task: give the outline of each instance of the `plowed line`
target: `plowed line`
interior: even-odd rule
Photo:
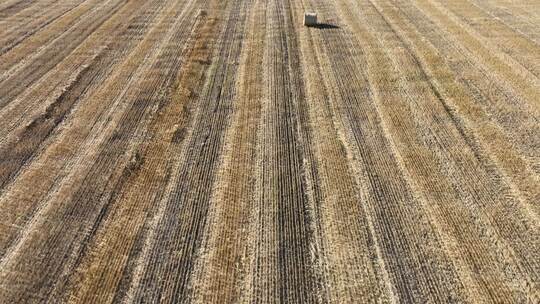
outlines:
[[[107,202],[114,193],[115,184],[125,165],[125,158],[132,153],[124,153],[138,143],[128,139],[135,138],[144,134],[144,129],[138,125],[146,126],[146,122],[164,100],[159,95],[163,89],[168,88],[175,75],[176,68],[180,62],[179,57],[175,56],[174,49],[179,53],[178,43],[185,27],[180,27],[181,31],[176,31],[174,26],[169,32],[162,47],[151,62],[151,67],[146,71],[148,75],[144,78],[135,91],[138,95],[132,104],[122,116],[118,126],[112,135],[102,146],[107,150],[102,150],[95,162],[88,172],[81,186],[70,198],[74,204],[69,204],[50,210],[55,212],[46,216],[54,220],[50,222],[54,228],[54,223],[60,224],[62,228],[50,229],[52,235],[32,234],[28,235],[13,252],[24,246],[27,252],[35,253],[41,251],[32,268],[25,271],[32,277],[33,284],[40,283],[40,288],[47,297],[55,298],[55,292],[62,289],[63,280],[56,280],[54,285],[50,282],[43,283],[36,276],[35,271],[41,268],[43,273],[56,272],[63,276],[62,270],[71,273],[69,269],[77,259],[77,252],[84,248],[84,235],[91,235],[95,228],[87,224],[99,225],[108,208]],[[12,253],[5,257],[2,263],[17,263],[10,257]],[[18,289],[13,289],[12,294],[3,297],[16,299]],[[88,202],[101,202],[92,208],[88,208]],[[25,273],[19,268],[17,272],[18,277],[22,277]],[[31,258],[23,254],[18,254],[16,258]],[[67,251],[75,253],[69,257],[62,253]],[[80,226],[80,219],[85,219],[86,225]],[[162,74],[162,70],[156,67],[161,67],[169,74]],[[65,188],[61,188],[57,193],[61,195]],[[3,272],[1,277],[5,278],[8,272]],[[59,257],[44,260],[45,257]],[[56,255],[63,254],[63,259]],[[151,100],[158,101],[151,104]]]
[[[249,270],[249,261],[254,251],[250,246],[253,235],[247,231],[254,218],[252,202],[255,194],[255,187],[251,182],[253,173],[255,172],[256,138],[258,131],[256,127],[260,118],[260,107],[261,97],[257,87],[262,83],[262,71],[251,71],[251,67],[261,65],[264,46],[265,28],[264,18],[265,10],[264,4],[259,1],[253,4],[249,12],[249,26],[244,30],[248,33],[239,64],[242,68],[238,78],[238,93],[233,105],[233,113],[231,123],[228,128],[226,137],[232,140],[225,143],[220,167],[214,188],[205,233],[206,237],[201,248],[201,256],[197,261],[191,285],[193,301],[197,303],[221,302],[228,303],[240,302],[246,295],[246,287],[238,288],[235,286],[242,286]]]
[[[65,118],[69,111],[76,102],[80,100],[81,95],[85,95],[98,82],[103,79],[104,75],[110,72],[116,62],[131,50],[140,39],[136,37],[142,35],[143,31],[146,27],[139,28],[140,32],[134,31],[129,28],[130,24],[126,22],[123,27],[118,28],[119,35],[130,38],[116,42],[112,41],[107,50],[100,52],[90,64],[83,67],[80,73],[75,74],[75,78],[50,105],[47,106],[46,110],[18,132],[0,148],[0,190],[15,176],[20,169],[29,159],[40,145]],[[149,20],[141,19],[134,19],[134,25],[143,20],[147,22]]]
[[[1,42],[0,56],[8,52],[27,38],[45,28],[56,20],[68,14],[81,5],[84,1],[71,1],[66,4],[61,3],[61,0],[56,0],[50,3],[40,3],[40,5],[32,6],[31,9],[26,10],[19,14],[14,15],[7,19],[0,21],[0,25],[7,30],[0,31]]]
[[[106,84],[88,98],[87,103],[82,103],[80,107],[74,110],[73,118],[65,124],[58,134],[48,140],[53,142],[44,144],[44,148],[30,167],[26,169],[13,186],[8,189],[1,198],[2,202],[1,206],[3,217],[11,216],[11,220],[5,222],[14,224],[11,228],[8,224],[1,228],[13,231],[33,215],[34,208],[40,209],[41,202],[51,194],[56,192],[61,180],[70,177],[68,173],[73,164],[90,164],[95,156],[96,149],[89,149],[94,145],[98,145],[109,134],[114,123],[124,112],[130,102],[119,103],[120,99],[125,95],[130,85],[140,80],[141,74],[152,61],[142,60],[146,55],[153,52],[153,48],[159,47],[159,42],[163,37],[167,24],[163,21],[173,17],[169,14],[163,14],[155,23],[151,22],[148,27],[152,29],[146,37],[122,64],[122,68],[116,70],[114,74],[110,75],[109,80]],[[92,130],[100,135],[93,138],[87,136]],[[25,192],[29,187],[33,187],[33,192]],[[76,185],[77,179],[71,181],[71,185]],[[76,153],[82,151],[89,151],[82,155]],[[10,234],[0,233],[3,238]],[[4,240],[2,240],[2,248],[5,248]],[[78,172],[70,172],[72,176]],[[42,182],[36,184],[36,179]],[[74,145],[77,141],[80,145]]]
[[[208,66],[204,62],[210,59],[207,49],[211,40],[212,19],[198,24],[192,33],[192,39],[186,41],[195,46],[188,53],[185,65],[178,75],[179,79],[171,92],[170,101],[163,105],[156,117],[152,120],[149,133],[154,135],[137,149],[123,187],[118,189],[118,195],[100,229],[96,234],[88,248],[88,252],[83,259],[72,282],[70,300],[75,303],[80,301],[101,302],[108,302],[114,297],[119,299],[127,292],[125,284],[122,283],[131,271],[130,259],[136,258],[137,240],[143,232],[145,222],[152,211],[152,203],[160,199],[159,190],[165,187],[173,164],[179,161],[172,157],[182,148],[184,141],[182,135],[191,120],[187,110],[193,106],[194,92],[202,87],[202,79]],[[107,263],[102,263],[115,256],[119,261],[112,267]],[[130,234],[119,232],[130,226]],[[200,18],[208,18],[205,12]],[[101,247],[100,244],[109,244]]]
[[[236,72],[230,69],[238,59],[241,40],[237,38],[244,26],[246,16],[242,13],[244,8],[244,3],[224,3],[231,10],[224,30],[220,36],[218,52],[214,55],[219,58],[210,68],[210,74],[198,101],[200,111],[196,114],[191,137],[186,139],[187,150],[182,157],[183,161],[177,172],[173,172],[171,195],[164,198],[163,213],[158,213],[159,222],[152,233],[152,237],[143,252],[144,262],[137,275],[128,296],[136,301],[152,301],[157,298],[167,302],[184,301],[189,293],[188,287],[191,279],[196,255],[199,250],[203,231],[205,226],[212,186],[215,179],[214,173],[217,166],[218,154],[222,149],[224,132],[229,119],[230,103],[235,95]],[[191,219],[186,221],[178,221],[181,218]]]
[[[388,286],[388,275],[385,271],[377,245],[377,241],[364,209],[359,202],[360,195],[344,146],[344,134],[336,127],[339,123],[331,105],[339,99],[327,78],[323,76],[322,70],[331,68],[325,53],[323,35],[339,35],[335,33],[320,33],[320,31],[301,31],[307,36],[302,49],[305,58],[302,66],[310,68],[305,73],[308,86],[309,106],[314,135],[313,143],[316,148],[319,175],[317,182],[321,202],[316,213],[320,219],[322,243],[326,260],[320,271],[326,273],[330,302],[336,303],[361,301],[366,302],[384,302],[391,301],[391,290]],[[312,7],[325,16],[335,7],[322,3],[308,3],[307,6]],[[377,256],[380,264],[371,260]],[[319,85],[325,83],[324,89]],[[342,31],[338,29],[328,31]],[[316,50],[313,55],[311,49]]]
[[[97,18],[88,18],[76,29],[68,33],[72,35],[66,35],[67,43],[64,39],[61,46],[53,44],[41,53],[41,55],[24,68],[1,82],[0,83],[0,108],[4,107],[12,100],[29,86],[43,76],[47,72],[56,66],[96,29],[103,24],[127,3],[127,1],[118,1],[110,7],[104,7],[105,13]]]

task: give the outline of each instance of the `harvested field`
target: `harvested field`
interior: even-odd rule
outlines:
[[[540,1],[494,0],[2,0],[0,8],[0,303],[483,303],[540,303]],[[303,27],[304,12],[317,12],[318,26]]]

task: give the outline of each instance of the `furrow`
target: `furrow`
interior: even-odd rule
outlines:
[[[387,63],[380,48],[373,41],[373,37],[358,25],[353,29],[363,43],[360,46],[346,30],[343,35],[326,35],[324,45],[331,46],[326,52],[333,71],[340,71],[330,76],[336,100],[333,110],[344,133],[344,143],[361,191],[361,200],[366,213],[368,226],[375,241],[376,251],[382,264],[380,268],[386,271],[391,291],[397,301],[411,301],[416,298],[431,301],[465,300],[466,296],[456,271],[446,252],[441,249],[442,238],[432,228],[434,224],[424,201],[413,193],[411,186],[405,178],[399,165],[401,156],[395,149],[395,143],[389,134],[387,123],[383,120],[381,104],[385,99],[385,95],[380,95],[384,90],[386,80],[373,73],[378,66],[384,67]],[[338,9],[344,16],[353,11],[349,8]],[[339,20],[339,16],[325,16],[330,20]],[[367,67],[366,73],[359,71],[357,67]],[[347,17],[349,23],[355,17]],[[375,91],[370,91],[372,85]]]
[[[0,56],[12,49],[24,40],[70,12],[74,10],[82,4],[82,1],[71,1],[67,3],[57,0],[51,1],[42,1],[26,10],[12,15],[5,19],[0,21],[0,45]]]
[[[5,71],[2,75],[8,75],[0,81],[0,110],[7,105],[16,97],[27,89],[31,85],[42,78],[45,74],[55,67],[69,54],[75,49],[97,29],[101,26],[125,5],[128,2],[124,0],[112,0],[99,7],[100,9],[93,10],[74,27],[64,32],[59,38],[39,52],[33,52],[38,56],[31,58],[24,59],[22,66]],[[7,61],[9,58],[3,56],[2,59]]]
[[[136,302],[145,302],[157,299],[167,302],[185,302],[189,295],[188,285],[193,277],[193,271],[200,248],[207,217],[212,186],[215,181],[215,172],[223,145],[223,136],[229,122],[231,106],[235,96],[236,71],[241,41],[240,36],[243,30],[245,21],[245,3],[220,3],[228,8],[229,16],[225,20],[224,28],[219,37],[215,54],[216,60],[209,69],[209,75],[198,101],[199,111],[195,116],[190,138],[186,138],[186,150],[177,172],[173,172],[169,194],[164,200],[163,211],[158,215],[153,231],[149,236],[140,260],[142,264],[136,272],[128,295],[130,300]],[[211,4],[209,10],[215,8]]]
[[[486,41],[492,52],[502,52],[517,62],[523,68],[530,72],[529,76],[538,79],[540,71],[540,46],[507,26],[502,22],[488,15],[482,10],[468,0],[461,0],[457,1],[453,1],[445,5],[445,8],[451,13],[462,23],[467,25],[472,30],[476,37],[483,37],[482,41]]]
[[[481,268],[480,275],[476,279],[485,284],[484,288],[490,293],[491,301],[520,301],[528,296],[523,291],[523,286],[530,286],[535,280],[535,260],[533,256],[527,256],[525,248],[520,246],[522,241],[530,246],[536,246],[535,221],[530,219],[517,200],[509,191],[505,184],[494,178],[498,174],[485,168],[474,151],[467,152],[467,142],[458,144],[465,139],[459,130],[447,127],[440,128],[434,127],[446,121],[451,126],[456,123],[449,118],[446,107],[435,107],[432,102],[423,106],[419,105],[413,108],[412,113],[395,124],[398,129],[390,133],[399,138],[406,129],[409,117],[417,117],[417,127],[412,126],[411,139],[402,138],[402,153],[406,167],[413,168],[413,177],[427,177],[422,190],[431,196],[438,195],[441,202],[438,208],[445,214],[436,222],[448,227],[440,231],[456,233],[452,235],[470,250],[464,252],[467,262],[473,264],[471,269]],[[399,60],[396,65],[405,70],[403,75],[413,75],[417,74],[420,78],[411,83],[407,94],[422,92],[424,98],[411,96],[411,101],[428,101],[426,93],[434,88],[427,82],[428,76],[421,70],[414,72],[407,69],[417,69],[421,66],[415,57],[409,57],[411,62],[404,61],[408,56],[400,53]],[[430,144],[423,149],[427,151],[434,151],[435,155],[417,160],[420,156],[417,150],[422,146],[422,141],[410,142],[414,138],[413,134],[425,134],[423,141]],[[456,205],[447,209],[448,201],[464,201],[464,206]],[[445,182],[445,175],[428,177],[438,172],[444,172],[449,179]],[[434,181],[440,181],[436,191],[429,187],[434,185]],[[438,103],[439,93],[435,92],[434,103]],[[512,237],[504,231],[511,226]],[[496,225],[502,218],[505,223],[501,225]],[[416,147],[409,153],[406,147]],[[399,116],[394,116],[391,121],[397,121]],[[426,114],[433,111],[432,118]],[[463,149],[454,149],[462,145]],[[454,219],[451,213],[457,213]],[[445,221],[450,221],[450,228]],[[474,236],[470,241],[467,236]],[[398,113],[406,113],[405,109]],[[439,166],[438,171],[432,169]],[[505,215],[492,217],[496,214]],[[493,251],[492,255],[485,254]]]
[[[497,0],[482,3],[483,6],[489,6],[490,10],[498,13],[495,16],[504,20],[513,19],[518,19],[517,23],[523,31],[530,30],[530,33],[538,37],[538,30],[536,29],[540,16],[537,12],[540,7],[536,1],[519,1]],[[538,42],[538,38],[534,40]]]
[[[119,23],[123,18],[124,24],[120,27],[114,22],[107,25],[104,29],[116,28],[112,35],[125,38],[121,40],[110,41],[106,47],[100,49],[99,53],[95,54],[90,63],[83,65],[79,72],[75,74],[75,79],[69,82],[67,87],[62,87],[58,97],[48,96],[48,98],[53,97],[53,101],[47,105],[46,109],[26,125],[18,128],[8,137],[7,133],[10,127],[3,125],[2,127],[6,132],[3,144],[0,147],[0,190],[14,178],[24,164],[28,161],[43,142],[64,120],[76,102],[82,100],[81,95],[87,95],[95,89],[121,60],[139,42],[147,29],[146,23],[156,17],[159,10],[153,10],[148,13],[144,12],[152,2],[147,2],[147,4],[140,7],[142,14],[135,10],[117,17]],[[34,104],[39,102],[39,91],[33,96],[25,96]],[[125,22],[131,15],[136,16],[129,22]],[[31,116],[23,111],[20,115],[26,117]],[[9,112],[10,118],[17,115],[13,112]]]
[[[0,0],[0,303],[540,303],[540,65],[540,2],[532,0],[412,0]],[[308,12],[316,13],[317,24],[307,25],[302,22]]]
[[[321,202],[315,213],[319,216],[321,241],[325,259],[321,271],[325,271],[326,283],[329,295],[329,302],[338,303],[360,301],[366,303],[386,303],[394,300],[391,289],[388,285],[388,276],[380,259],[380,253],[377,249],[377,237],[373,234],[366,213],[360,202],[361,195],[344,146],[344,133],[336,126],[340,123],[331,106],[338,98],[328,78],[323,76],[323,70],[331,70],[323,37],[343,35],[335,19],[330,18],[335,7],[325,3],[314,2],[305,4],[326,17],[321,21],[331,27],[327,30],[302,31],[304,36],[302,41],[303,65],[305,72],[310,106],[309,109],[314,139],[313,144],[317,159],[319,176],[317,185]]]
[[[109,0],[93,0],[84,2],[47,24],[40,30],[36,32],[16,45],[10,46],[6,40],[3,44],[11,49],[5,51],[0,57],[0,80],[3,81],[7,78],[26,66],[33,59],[37,57],[52,44],[59,40],[72,30],[74,26],[84,21],[83,17],[94,14],[102,7],[113,2]],[[18,30],[16,28],[11,30]]]
[[[122,175],[135,146],[144,140],[146,132],[145,127],[153,115],[166,101],[163,94],[168,90],[181,62],[181,43],[190,32],[189,27],[175,20],[181,10],[177,10],[176,14],[171,14],[170,21],[162,25],[167,26],[168,32],[160,49],[153,57],[144,77],[127,97],[133,101],[121,117],[117,127],[101,148],[95,161],[83,178],[81,186],[73,193],[65,193],[72,187],[61,187],[56,193],[56,198],[33,224],[33,228],[1,262],[4,266],[1,275],[2,282],[9,281],[9,276],[15,276],[24,282],[15,284],[11,290],[2,297],[15,302],[28,287],[35,291],[35,297],[56,298],[56,293],[62,290],[62,286],[78,258],[79,252],[84,249],[85,243],[107,213],[111,196],[114,194],[114,188],[125,181],[119,179]],[[32,268],[21,267],[18,261],[28,261],[33,259]],[[33,233],[38,226],[49,227],[46,233]],[[63,201],[57,199],[65,196],[66,203],[54,206]],[[197,19],[190,19],[186,22],[196,22]],[[43,222],[41,218],[48,218]],[[51,277],[56,278],[52,282]]]
[[[35,159],[8,189],[1,196],[2,215],[7,219],[2,226],[1,240],[2,255],[5,255],[7,245],[13,242],[12,233],[27,233],[21,227],[30,224],[36,212],[46,207],[45,201],[59,189],[62,180],[68,180],[80,171],[70,172],[77,165],[79,171],[91,164],[95,159],[97,150],[101,142],[111,135],[114,125],[126,110],[130,103],[122,100],[131,85],[141,81],[143,70],[148,67],[152,60],[144,60],[159,47],[169,24],[164,21],[174,17],[169,14],[164,14],[154,22],[150,20],[148,26],[151,30],[112,75],[109,75],[108,80],[99,90],[86,97],[86,101],[78,104],[69,121],[64,121],[54,134],[50,136],[37,153]],[[74,178],[67,184],[76,186],[80,179]],[[34,191],[25,191],[31,187]]]
[[[540,98],[540,92],[537,90],[540,85],[540,81],[537,77],[532,76],[520,66],[516,65],[515,61],[500,52],[494,52],[488,47],[491,45],[479,36],[475,34],[474,30],[464,23],[460,23],[456,16],[450,12],[444,7],[438,3],[433,3],[427,0],[419,0],[414,2],[419,9],[442,30],[453,39],[472,54],[472,58],[492,73],[493,77],[515,94],[524,99],[533,108],[537,111]]]
[[[262,65],[265,31],[265,4],[262,0],[248,4],[249,24],[245,29],[246,36],[241,57],[239,63],[240,71],[237,84],[238,89],[237,98],[233,103],[231,123],[225,137],[232,139],[225,143],[221,163],[215,183],[208,214],[208,223],[205,227],[205,237],[200,250],[201,254],[194,269],[193,279],[190,285],[192,300],[196,303],[235,303],[246,297],[247,290],[243,285],[249,270],[249,262],[253,254],[253,235],[248,230],[254,219],[254,206],[252,205],[255,193],[252,181],[255,168],[256,143],[258,131],[257,125],[260,119],[261,97],[257,87],[262,84],[262,72],[251,67]]]
[[[146,224],[155,211],[153,203],[161,199],[172,169],[180,160],[175,158],[184,147],[185,130],[193,123],[190,117],[191,108],[195,106],[196,92],[201,89],[210,58],[210,50],[215,20],[203,11],[200,16],[205,19],[194,31],[189,43],[193,43],[193,48],[189,52],[184,67],[179,70],[177,83],[171,91],[170,101],[163,105],[150,124],[149,131],[151,138],[138,148],[135,154],[133,170],[129,172],[123,188],[118,190],[118,197],[111,207],[109,214],[91,242],[74,275],[70,280],[69,297],[70,302],[102,302],[118,301],[126,295],[127,289],[126,281],[133,272],[135,261],[140,251],[140,240],[145,233]]]
[[[63,14],[51,19],[47,22],[42,24],[39,29],[31,28],[31,30],[26,31],[19,26],[12,29],[12,31],[23,30],[28,39],[22,39],[22,35],[15,36],[21,41],[14,41],[10,43],[6,40],[2,40],[4,48],[0,57],[0,69],[1,73],[0,78],[3,82],[10,74],[13,74],[34,58],[38,56],[42,50],[62,37],[68,29],[77,24],[77,22],[81,22],[81,17],[88,13],[92,8],[97,9],[101,5],[105,4],[105,1],[99,0],[101,2],[95,2],[91,1],[83,2],[79,5],[72,8]],[[46,9],[43,13],[49,12]],[[34,16],[34,19],[41,20]],[[10,38],[7,34],[5,38]]]
[[[31,6],[34,6],[36,0],[14,0],[12,1],[6,1],[0,5],[0,22],[5,20],[8,17],[14,15],[23,10]],[[37,1],[39,5],[43,2]]]
[[[252,295],[249,301],[270,302],[326,302],[328,297],[325,287],[325,274],[320,266],[323,261],[317,220],[317,170],[311,145],[311,138],[304,84],[298,69],[301,63],[298,36],[291,39],[287,38],[286,33],[294,33],[299,30],[294,24],[300,17],[294,4],[287,2],[283,4],[277,3],[269,3],[267,18],[267,44],[275,46],[266,50],[265,57],[267,70],[264,74],[264,100],[258,146],[259,171],[257,173],[257,220],[254,229],[258,235],[252,266],[252,277],[250,288]]]
[[[123,113],[128,103],[121,103],[121,97],[126,93],[127,89],[140,75],[146,55],[151,51],[163,31],[163,27],[153,27],[163,22],[163,16],[158,21],[149,20],[148,28],[153,28],[150,35],[146,36],[113,73],[103,77],[108,79],[99,87],[100,82],[92,86],[99,89],[80,96],[84,101],[76,104],[69,116],[60,123],[39,147],[36,151],[31,162],[27,162],[12,183],[5,188],[0,197],[0,212],[4,219],[3,223],[0,227],[0,252],[3,256],[7,249],[24,231],[23,227],[32,221],[35,213],[46,206],[46,198],[58,188],[62,180],[66,180],[74,174],[71,170],[77,165],[89,165],[95,157],[95,148],[104,137],[107,124]],[[136,44],[143,37],[134,36]]]
[[[514,98],[508,95],[474,67],[474,63],[466,60],[468,53],[462,54],[438,32],[432,30],[428,32],[422,29],[434,26],[423,23],[426,18],[418,13],[414,8],[402,3],[399,7],[402,12],[393,14],[400,27],[408,30],[404,34],[421,46],[426,55],[421,57],[420,61],[431,67],[439,67],[429,69],[434,78],[434,83],[444,95],[450,97],[452,103],[447,106],[449,115],[456,118],[464,135],[474,150],[485,150],[484,157],[497,167],[490,170],[500,171],[496,175],[501,175],[507,180],[514,192],[523,199],[527,209],[531,210],[532,216],[538,216],[538,208],[533,203],[540,194],[537,167],[539,155],[537,147],[540,139],[535,132],[539,127],[538,118],[533,111]],[[421,33],[425,40],[418,37]],[[412,29],[411,25],[417,28]]]
[[[487,14],[489,18],[495,19],[504,24],[521,35],[522,35],[537,45],[540,45],[540,34],[534,21],[531,20],[527,17],[528,13],[521,9],[515,8],[511,10],[498,1],[487,1],[469,0],[469,1]]]

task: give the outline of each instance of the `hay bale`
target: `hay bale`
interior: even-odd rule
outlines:
[[[317,23],[317,15],[314,13],[305,13],[304,18],[304,25],[307,26],[315,26]]]

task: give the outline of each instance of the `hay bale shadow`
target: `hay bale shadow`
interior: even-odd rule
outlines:
[[[314,25],[310,25],[309,27],[320,29],[336,29],[341,28],[338,26],[333,24],[327,23],[318,23]]]

